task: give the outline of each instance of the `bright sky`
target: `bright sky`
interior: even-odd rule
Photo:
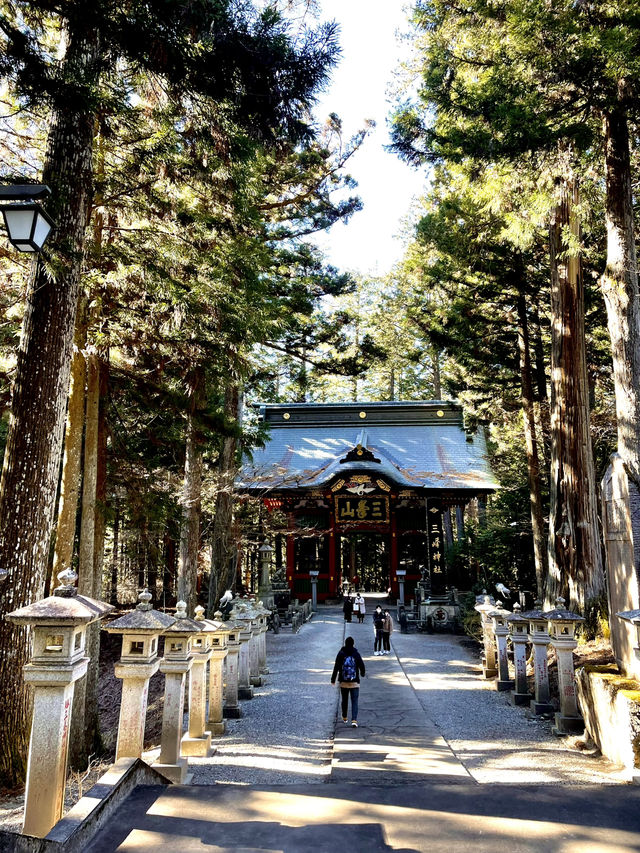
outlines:
[[[403,54],[403,45],[397,38],[397,31],[406,32],[408,28],[405,0],[320,0],[321,20],[337,20],[341,29],[342,60],[334,72],[332,83],[316,110],[319,119],[335,111],[343,121],[344,133],[347,138],[363,126],[365,119],[373,119],[377,126],[350,163],[350,173],[358,182],[357,190],[365,207],[345,225],[337,224],[325,235],[319,236],[318,241],[332,263],[340,269],[385,274],[403,254],[403,243],[400,237],[401,221],[409,210],[412,198],[421,194],[425,178],[425,170],[415,170],[402,163],[397,156],[383,149],[389,141],[387,119],[390,109],[389,87]]]

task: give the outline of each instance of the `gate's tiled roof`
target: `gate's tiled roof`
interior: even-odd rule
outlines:
[[[471,434],[464,431],[462,408],[456,403],[440,401],[423,402],[271,405],[261,407],[261,415],[270,427],[269,436],[264,448],[255,450],[252,461],[246,463],[240,474],[238,486],[242,489],[274,490],[320,488],[335,478],[363,470],[386,477],[401,487],[488,492],[499,487],[489,467],[483,431]],[[372,453],[375,461],[344,461],[346,454],[359,445]]]

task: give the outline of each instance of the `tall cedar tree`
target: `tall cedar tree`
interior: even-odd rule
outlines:
[[[9,79],[25,102],[43,99],[51,118],[42,180],[52,188],[50,211],[58,225],[44,262],[35,263],[30,278],[0,490],[0,564],[10,572],[1,608],[4,613],[42,597],[60,460],[78,292],[92,188],[93,135],[102,92],[101,81],[114,76],[121,62],[158,74],[165,84],[221,101],[250,132],[267,140],[284,133],[300,139],[310,133],[306,121],[309,103],[336,56],[334,27],[328,26],[309,34],[302,43],[293,42],[279,16],[270,8],[259,16],[248,16],[246,6],[222,2],[94,2],[79,1],[62,4],[21,2],[3,6],[0,22],[4,37],[0,74]],[[28,657],[28,635],[0,621],[0,648],[15,650],[0,658],[0,685],[5,709],[0,722],[0,788],[13,787],[24,779],[29,713],[28,695],[22,681],[22,668]],[[39,39],[45,15],[55,18],[63,31],[64,58],[54,60]],[[126,93],[114,87],[115,93],[126,102]]]

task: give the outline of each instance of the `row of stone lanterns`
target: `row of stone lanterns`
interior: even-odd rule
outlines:
[[[582,732],[584,724],[577,705],[573,659],[573,651],[577,645],[575,634],[576,625],[584,621],[583,617],[566,609],[564,599],[558,598],[554,609],[545,612],[538,608],[523,613],[517,603],[512,613],[502,607],[500,602],[495,603],[487,594],[474,608],[480,613],[483,633],[483,673],[486,678],[494,678],[498,690],[510,690],[512,703],[519,705],[528,705],[535,715],[551,713],[553,709],[550,699],[548,664],[548,646],[552,646],[556,653],[558,665],[558,684],[560,711],[555,714],[554,732],[559,735]],[[532,647],[534,674],[534,697],[528,691],[526,667],[528,642]],[[512,640],[515,680],[510,677],[507,648],[507,640]]]
[[[122,694],[115,759],[142,757],[149,682],[158,669],[166,675],[160,753],[154,766],[174,783],[186,781],[189,757],[210,755],[212,737],[225,734],[224,717],[241,717],[239,698],[250,699],[266,668],[267,608],[244,599],[235,604],[229,621],[204,619],[204,608],[197,607],[193,619],[187,615],[185,602],[178,602],[175,616],[153,609],[149,591],[141,592],[137,607],[104,627],[107,632],[122,636],[121,656],[115,667],[115,676],[122,680]],[[34,653],[25,670],[25,680],[34,685],[34,708],[25,797],[23,833],[43,838],[61,817],[68,760],[68,738],[75,682],[85,674],[89,660],[85,653],[86,627],[114,610],[110,605],[77,594],[75,573],[68,570],[59,575],[60,585],[49,598],[6,615],[16,624],[32,626]],[[186,675],[189,674],[188,729],[183,733]],[[160,637],[164,637],[164,657],[159,656]]]

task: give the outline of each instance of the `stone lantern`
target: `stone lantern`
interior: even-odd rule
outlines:
[[[259,549],[259,557],[261,576],[258,591],[260,599],[264,602],[266,607],[273,609],[275,606],[273,590],[271,583],[270,573],[273,548],[265,542]]]
[[[247,602],[236,602],[231,617],[239,627],[238,635],[240,642],[238,658],[238,698],[244,701],[253,699],[253,689],[250,679],[250,645],[253,635],[252,616],[248,613]]]
[[[399,588],[398,605],[405,606],[405,589],[406,569],[396,569],[396,575]]]
[[[264,662],[266,665],[266,643],[265,636],[267,629],[267,611],[261,606],[261,602],[251,601],[248,611],[252,619],[252,639],[250,645],[249,661],[250,675],[250,683],[254,686],[261,686],[263,683],[262,674],[263,670],[261,665],[264,657]]]
[[[115,666],[115,676],[123,681],[116,752],[116,760],[123,758],[138,758],[142,755],[147,706],[149,680],[159,668],[158,645],[160,635],[175,622],[174,617],[153,609],[151,603],[152,595],[146,588],[139,596],[139,603],[135,609],[105,626],[104,630],[111,634],[120,634],[122,638],[121,658]]]
[[[218,610],[214,615],[214,620],[204,620],[210,633],[211,645],[211,658],[209,666],[209,696],[207,725],[213,736],[218,736],[224,734],[225,730],[223,703],[224,663],[228,653],[228,639],[230,630],[222,620],[222,615]]]
[[[495,678],[498,673],[496,663],[496,654],[492,622],[488,615],[496,606],[493,598],[487,594],[484,589],[482,599],[475,604],[474,609],[480,614],[483,637],[483,644],[484,648],[483,659],[483,674],[485,678]]]
[[[268,618],[271,611],[265,607],[262,601],[257,602],[257,609],[260,615],[260,630],[258,650],[259,658],[259,672],[262,674],[269,674],[267,663],[266,635],[268,631]]]
[[[576,624],[583,622],[585,618],[564,608],[565,600],[559,596],[556,600],[556,607],[545,614],[548,621],[550,642],[556,652],[558,664],[558,683],[560,702],[560,712],[555,714],[555,725],[552,730],[554,734],[561,735],[573,733],[581,733],[584,729],[584,721],[578,710],[574,675],[573,652],[577,645],[575,634]]]
[[[227,633],[227,654],[225,662],[225,683],[223,716],[227,718],[238,718],[242,716],[242,712],[239,702],[238,675],[239,657],[241,642],[240,638],[241,624],[234,622],[226,622],[225,626]]]
[[[522,613],[522,617],[527,619],[529,624],[529,631],[528,638],[533,647],[534,665],[534,698],[529,706],[534,714],[539,715],[552,713],[554,709],[550,702],[549,678],[548,673],[548,645],[550,641],[546,614],[540,609],[541,603],[536,601],[533,609]]]
[[[512,705],[529,705],[532,698],[528,691],[526,664],[529,620],[521,614],[521,604],[515,603],[513,613],[507,618],[514,654],[515,688],[511,695]]]
[[[222,620],[222,613],[216,612],[217,621],[204,618],[204,607],[198,605],[195,609],[195,618],[207,638],[207,658],[209,662],[209,690],[208,694],[209,702],[208,713],[206,713],[206,671],[203,671],[203,704],[202,708],[203,720],[203,726],[209,730],[210,734],[218,736],[224,734],[225,728],[223,716],[223,662],[227,655],[227,638],[229,632]]]
[[[514,681],[509,678],[509,670],[507,648],[507,639],[509,635],[509,628],[507,620],[511,613],[502,607],[501,602],[497,602],[496,608],[490,611],[487,615],[491,619],[494,633],[497,651],[498,675],[496,682],[496,687],[498,691],[512,690]]]
[[[32,627],[33,649],[31,660],[24,668],[24,681],[34,687],[33,712],[28,760],[23,831],[26,835],[44,837],[62,816],[68,756],[69,731],[75,682],[86,673],[89,660],[85,652],[86,628],[114,609],[109,604],[79,594],[74,584],[78,576],[68,568],[58,575],[60,584],[50,597],[7,614],[6,619],[18,625]]]
[[[319,574],[319,570],[310,570],[309,572],[311,585],[312,597],[312,611],[317,612],[318,605],[317,590],[318,578]]]
[[[206,729],[206,702],[207,698],[206,687],[207,666],[211,658],[212,653],[211,644],[211,636],[204,618],[204,608],[200,606],[195,608],[194,618],[200,629],[198,633],[191,635],[192,664],[189,673],[188,709],[188,731],[183,735],[181,743],[181,756],[207,757],[211,751],[211,732]]]
[[[185,783],[187,774],[187,759],[180,756],[185,692],[185,677],[193,665],[192,644],[193,636],[200,633],[200,627],[197,622],[187,617],[185,601],[178,601],[176,608],[175,621],[164,633],[165,640],[164,655],[159,668],[165,675],[165,695],[164,699],[160,755],[154,767],[173,782]]]
[[[635,628],[636,634],[636,647],[632,648],[636,659],[640,660],[640,610],[634,610],[622,611],[615,614],[620,619],[629,623]]]

